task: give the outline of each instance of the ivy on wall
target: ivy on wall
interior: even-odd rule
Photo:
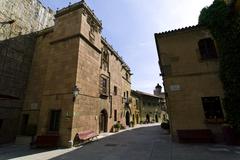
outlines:
[[[228,123],[232,125],[236,129],[240,132],[240,16],[239,12],[235,11],[234,4],[237,1],[232,1],[232,4],[227,5],[223,0],[215,0],[212,5],[206,8],[202,9],[201,13],[199,17],[199,25],[207,26],[212,34],[216,41],[220,56],[220,78],[222,82],[224,91],[224,99],[223,103],[227,118]]]

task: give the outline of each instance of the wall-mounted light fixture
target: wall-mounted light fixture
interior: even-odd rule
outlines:
[[[80,93],[80,92],[79,88],[75,85],[72,90],[73,98],[73,102],[74,102],[76,98]]]

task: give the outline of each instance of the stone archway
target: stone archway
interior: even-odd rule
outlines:
[[[125,119],[126,117],[126,125],[129,126],[130,126],[130,114],[128,110],[126,113]]]
[[[99,131],[100,133],[105,132],[109,131],[108,130],[108,114],[106,110],[104,109],[100,112],[99,121]]]

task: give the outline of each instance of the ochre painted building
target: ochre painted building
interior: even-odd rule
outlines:
[[[139,96],[140,102],[140,117],[141,123],[159,122],[160,122],[161,114],[160,97],[152,94],[147,93],[140,91],[136,91]]]
[[[21,130],[37,126],[37,135],[56,134],[60,136],[59,146],[71,146],[75,137],[78,132],[88,130],[92,130],[97,133],[110,131],[113,125],[116,121],[120,121],[124,125],[126,125],[126,115],[129,109],[129,100],[131,89],[131,73],[129,67],[101,35],[102,24],[83,0],[82,1],[57,11],[55,18],[55,25],[38,33],[38,36],[34,54],[30,76],[28,84],[24,106],[21,117]],[[26,123],[26,116],[28,120]]]
[[[222,84],[219,78],[219,57],[214,39],[207,28],[199,26],[193,26],[185,28],[161,33],[155,34],[156,43],[158,52],[160,69],[161,69],[164,85],[167,97],[166,97],[169,116],[170,116],[170,121],[171,131],[173,138],[177,138],[177,130],[194,130],[209,129],[216,135],[216,139],[221,138],[221,125],[224,120],[224,112],[222,107],[223,91]]]
[[[130,105],[131,109],[131,119],[134,124],[145,123],[149,123],[153,122],[160,123],[167,120],[168,118],[166,107],[165,94],[166,93],[162,92],[162,88],[158,83],[156,87],[155,86],[154,94],[145,93],[145,92],[131,90],[131,101]]]

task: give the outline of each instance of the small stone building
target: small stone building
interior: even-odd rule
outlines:
[[[166,97],[169,116],[170,116],[170,127],[173,138],[176,139],[178,130],[210,130],[215,134],[217,138],[220,138],[221,132],[221,125],[224,121],[224,111],[222,106],[223,92],[222,84],[219,78],[219,54],[214,40],[208,29],[202,26],[193,26],[175,30],[155,34],[156,43],[157,47],[161,72],[167,97]]]
[[[140,91],[136,91],[132,90],[132,96],[133,94],[136,98],[137,97],[139,109],[140,114],[139,121],[140,119],[140,123],[148,123],[155,122],[160,123],[162,120],[162,109],[165,108],[165,100],[164,93],[161,94],[164,96],[160,97],[159,95],[155,95],[147,93]]]

